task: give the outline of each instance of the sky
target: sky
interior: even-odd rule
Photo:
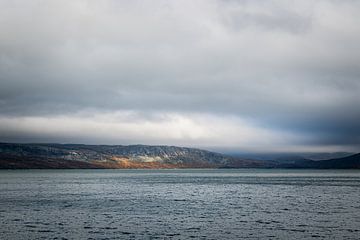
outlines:
[[[226,151],[273,152],[311,152],[360,151],[360,0],[305,0],[299,1],[283,0],[208,0],[160,1],[76,0],[70,1],[0,0],[0,142],[55,142],[59,143],[176,145]]]

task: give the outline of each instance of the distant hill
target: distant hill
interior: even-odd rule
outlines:
[[[303,157],[307,159],[314,160],[326,160],[340,158],[344,158],[355,154],[356,153],[348,152],[334,152],[330,153],[305,153],[301,155]]]
[[[274,160],[257,160],[241,158],[199,149],[182,147],[170,146],[130,145],[129,146],[119,145],[94,145],[72,144],[29,144],[7,143],[0,143],[0,169],[32,169],[51,168],[55,169],[74,168],[318,168],[343,168],[360,168],[360,154],[329,160],[316,161],[303,158],[285,158]]]
[[[242,167],[246,168],[255,167],[272,167],[271,163],[262,161],[242,159],[200,149],[171,146],[128,145],[130,146],[116,145],[93,145],[71,144],[30,144],[0,143],[0,168],[6,169],[17,168],[201,168]]]
[[[284,160],[286,161],[303,159],[314,160],[316,161],[321,160],[326,160],[346,157],[349,156],[356,154],[357,153],[349,152],[329,152],[309,153],[305,152],[291,153],[285,153],[287,152],[279,153],[275,153],[271,152],[265,153],[238,153],[234,152],[236,153],[229,153],[229,155],[249,159],[265,160],[280,161]]]
[[[304,163],[305,167],[312,168],[331,169],[335,169],[333,168],[340,169],[360,169],[360,153],[341,158],[332,159],[328,160],[316,161],[308,161]]]

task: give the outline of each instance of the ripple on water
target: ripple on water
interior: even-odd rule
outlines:
[[[209,170],[129,171],[100,170],[96,171],[75,170],[71,171],[45,171],[30,171],[25,175],[20,171],[7,172],[0,175],[0,190],[1,194],[0,209],[0,239],[116,239],[120,236],[125,239],[237,239],[358,239],[360,225],[359,221],[360,211],[360,172],[351,172],[347,175],[344,171],[318,171],[310,172],[304,171],[286,172],[279,170]]]

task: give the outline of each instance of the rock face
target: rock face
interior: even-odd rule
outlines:
[[[316,161],[305,159],[292,159],[277,161],[255,160],[239,158],[222,154],[199,149],[171,146],[159,146],[137,145],[124,146],[120,145],[92,145],[70,144],[30,144],[0,143],[0,169],[20,169],[43,168],[305,168],[328,169],[348,169],[352,168],[356,169],[360,169],[360,154],[356,154],[351,156],[335,159]]]

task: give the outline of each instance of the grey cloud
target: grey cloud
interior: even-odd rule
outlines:
[[[134,110],[150,117],[156,112],[197,113],[211,114],[226,117],[236,116],[246,119],[261,127],[309,136],[309,143],[323,145],[360,145],[360,111],[357,106],[360,101],[360,53],[357,46],[360,41],[360,21],[357,15],[360,4],[354,1],[305,1],[293,3],[286,1],[202,1],[160,2],[138,1],[120,2],[114,1],[76,1],[64,4],[50,1],[13,2],[2,1],[0,11],[0,31],[5,34],[0,35],[0,116],[9,117],[72,115],[85,110],[91,112],[109,112],[121,110]]]
[[[266,30],[267,31],[282,31],[294,34],[301,34],[305,33],[311,29],[312,21],[312,15],[313,13],[311,8],[306,8],[300,9],[300,13],[296,3],[287,4],[289,3],[279,2],[257,1],[257,5],[248,1],[233,1],[229,2],[223,15],[224,19],[233,29],[238,31],[245,30],[248,28],[254,28],[260,31]]]

